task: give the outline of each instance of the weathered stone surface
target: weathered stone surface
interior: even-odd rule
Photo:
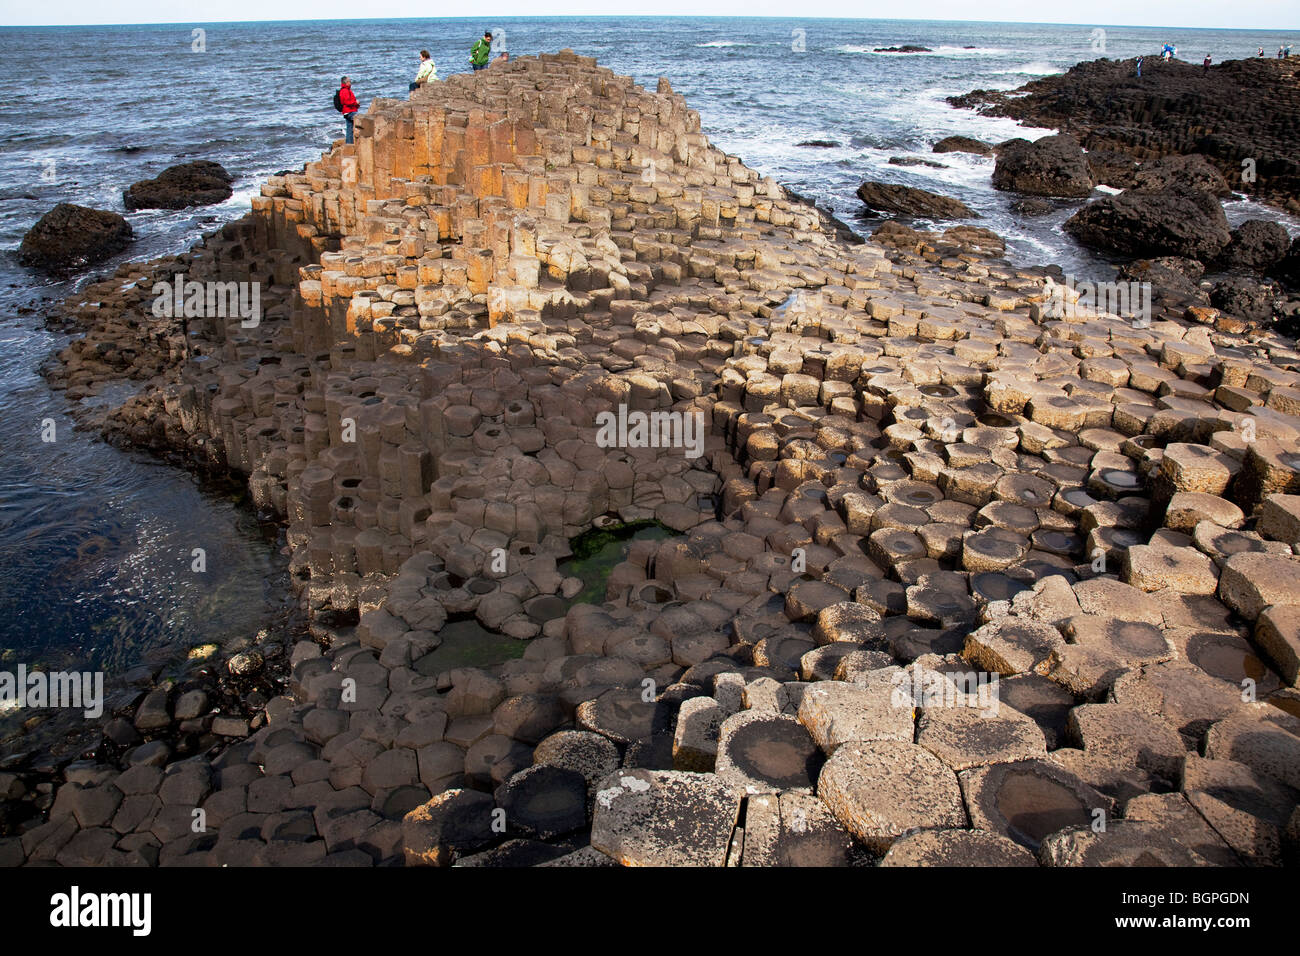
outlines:
[[[720,780],[738,787],[749,793],[801,791],[812,792],[823,761],[822,753],[808,732],[796,719],[785,715],[750,711],[743,711],[727,718],[721,725],[717,753],[716,772]]]
[[[1154,824],[1138,821],[1119,820],[1110,823],[1104,832],[1096,833],[1090,826],[1072,828],[1053,834],[1044,841],[1038,852],[1039,861],[1045,866],[1117,866],[1130,867],[1175,866],[1204,866],[1205,860]]]
[[[848,832],[835,818],[823,802],[809,793],[788,792],[783,794],[761,793],[747,797],[742,866],[818,867],[855,865],[862,856]]]
[[[474,850],[491,841],[493,835],[492,822],[493,799],[487,795],[475,791],[455,789],[438,794],[427,803],[408,813],[402,822],[402,846],[407,865],[450,865],[455,854]]]
[[[1039,865],[1031,853],[1007,838],[998,834],[980,830],[936,829],[921,831],[903,836],[893,843],[881,861],[881,867],[1033,867]]]
[[[959,774],[959,780],[972,824],[975,828],[1000,834],[1034,851],[1048,835],[1072,826],[1093,824],[1099,812],[1108,817],[1113,811],[1113,802],[1057,764],[1044,760],[1030,760],[972,769]]]
[[[620,770],[603,780],[597,790],[590,844],[626,866],[723,866],[742,800],[737,792],[710,775],[670,771]]]
[[[1003,708],[995,704],[989,709],[977,709],[973,706],[926,707],[917,721],[916,743],[933,753],[954,770],[961,771],[974,767],[1018,761],[1046,755],[1046,742],[1042,731],[1032,719],[1009,707]]]
[[[838,748],[822,769],[818,783],[818,794],[843,826],[872,851],[883,854],[898,837],[913,829],[940,829],[965,827],[967,820],[956,775],[928,751],[912,743],[893,740],[879,740],[868,743],[851,743]]]
[[[579,829],[587,823],[587,783],[585,778],[575,771],[548,765],[536,765],[514,775],[495,792],[497,806],[505,812],[507,826],[546,840]]]
[[[911,742],[914,736],[913,708],[910,702],[899,697],[889,680],[893,672],[885,671],[882,676],[864,685],[836,682],[820,682],[812,685],[804,693],[798,709],[798,720],[821,749],[829,755],[846,742],[889,740]]]

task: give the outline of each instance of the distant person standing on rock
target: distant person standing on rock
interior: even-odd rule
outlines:
[[[1284,54],[1283,47],[1279,46],[1277,57],[1278,59],[1282,59]]]
[[[491,50],[492,34],[489,30],[484,32],[483,37],[477,40],[471,48],[470,62],[473,71],[483,70],[489,63]]]
[[[413,91],[429,82],[437,79],[435,64],[427,50],[420,50],[420,66],[415,80],[410,83],[409,89]]]
[[[1211,64],[1211,56],[1207,53],[1203,61],[1203,71],[1208,72]]]
[[[354,118],[359,109],[359,104],[352,89],[349,76],[342,76],[340,83],[340,88],[335,95],[335,105],[343,115],[345,123],[345,143],[350,144],[354,143]]]
[[[1264,49],[1261,45],[1258,49],[1257,56],[1261,58],[1264,57]]]
[[[1142,74],[1143,57],[1139,56],[1136,60],[1136,74],[1139,79]]]

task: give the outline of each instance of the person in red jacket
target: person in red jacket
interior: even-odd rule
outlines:
[[[359,110],[359,104],[351,88],[350,78],[344,75],[341,79],[341,86],[338,94],[345,123],[345,141],[348,145],[354,142],[354,121],[355,115]]]

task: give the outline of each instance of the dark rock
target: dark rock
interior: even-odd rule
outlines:
[[[1015,139],[1000,145],[992,180],[995,189],[1021,192],[1035,195],[1072,198],[1085,198],[1093,191],[1094,183],[1081,146],[1074,137],[1063,134],[1042,138],[1032,143],[1022,139]]]
[[[489,795],[470,790],[455,789],[444,792],[407,814],[402,823],[403,848],[407,865],[449,865],[454,853],[477,849],[491,842],[494,804]]]
[[[536,765],[514,775],[496,791],[496,803],[504,810],[507,826],[542,839],[548,839],[582,828],[587,822],[588,783],[581,773],[554,766]]]
[[[1220,255],[1220,262],[1224,267],[1264,271],[1268,270],[1287,256],[1291,243],[1287,230],[1279,223],[1265,220],[1253,219],[1244,222],[1232,232],[1232,240]]]
[[[798,142],[795,145],[799,147],[834,148],[841,146],[839,142],[835,141],[815,139]]]
[[[1025,198],[1014,201],[1011,205],[1012,210],[1022,216],[1035,217],[1050,214],[1054,208],[1052,204],[1046,200],[1035,198]]]
[[[208,205],[224,201],[232,195],[231,182],[233,178],[219,163],[201,160],[169,167],[154,179],[137,182],[124,191],[123,200],[127,210],[152,208],[178,209],[199,205]]]
[[[944,164],[918,157],[906,156],[895,156],[888,159],[889,164],[908,167],[913,166],[924,166],[941,169],[947,168]]]
[[[1287,255],[1269,270],[1270,275],[1280,280],[1288,287],[1294,289],[1300,289],[1300,236],[1291,242]]]
[[[903,215],[937,219],[974,218],[977,214],[960,201],[918,188],[872,181],[864,183],[857,190],[857,197],[871,209]]]
[[[1114,150],[1147,160],[1169,155],[1197,153],[1209,159],[1232,187],[1300,211],[1300,164],[1295,155],[1296,130],[1300,127],[1300,101],[1294,97],[1293,61],[1268,57],[1226,61],[1209,71],[1183,61],[1158,62],[1139,79],[1135,76],[1134,61],[1103,59],[1079,63],[1065,73],[1035,80],[1014,91],[979,90],[948,100],[955,106],[979,109],[983,114],[1009,117],[1031,125],[1062,129],[1077,135],[1090,151]]]
[[[1174,187],[1183,187],[1204,191],[1219,197],[1225,197],[1231,195],[1231,189],[1221,174],[1204,156],[1193,154],[1166,157],[1147,163],[1143,163],[1132,175],[1132,189],[1143,192],[1161,192]]]
[[[42,217],[24,236],[18,251],[19,261],[23,264],[53,271],[97,263],[125,249],[133,238],[132,227],[122,216],[112,212],[91,209],[68,203],[60,203]]]
[[[930,48],[922,46],[910,44],[906,44],[899,46],[894,46],[882,48],[875,48],[873,52],[908,53],[931,52]]]
[[[1170,256],[1151,259],[1137,259],[1120,267],[1118,278],[1123,281],[1151,283],[1153,305],[1180,309],[1192,305],[1205,305],[1209,303],[1208,294],[1197,282],[1204,270],[1200,262],[1191,259]]]
[[[964,152],[984,156],[993,154],[993,146],[979,140],[959,135],[945,137],[933,145],[932,151],[937,153],[952,152]]]
[[[1204,260],[1214,258],[1230,241],[1231,235],[1222,207],[1214,196],[1204,191],[1173,189],[1160,193],[1127,192],[1089,203],[1065,223],[1065,230],[1085,245],[1133,257],[1179,256]]]
[[[1245,277],[1227,277],[1216,283],[1210,294],[1210,305],[1234,316],[1254,322],[1266,322],[1271,318],[1277,291],[1272,284]]]
[[[1093,181],[1098,184],[1102,184],[1119,189],[1128,189],[1134,185],[1134,177],[1139,165],[1132,155],[1114,150],[1097,150],[1086,153],[1086,159]]]

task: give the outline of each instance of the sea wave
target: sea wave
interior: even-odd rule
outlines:
[[[714,48],[723,47],[743,47],[754,46],[755,44],[746,42],[723,40],[717,40],[694,44],[697,47],[710,47]]]

